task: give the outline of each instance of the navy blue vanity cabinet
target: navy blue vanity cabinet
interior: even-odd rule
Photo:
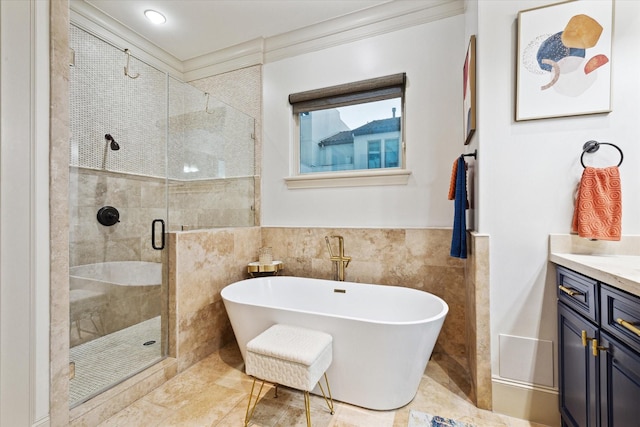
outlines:
[[[599,357],[600,365],[600,409],[601,427],[611,427],[640,426],[640,355],[630,349],[604,331],[599,342],[600,353]]]
[[[594,427],[598,425],[596,421],[598,408],[597,397],[598,367],[595,359],[592,355],[590,345],[584,346],[582,339],[583,332],[589,337],[597,336],[597,329],[595,325],[578,315],[561,301],[558,305],[559,365],[559,386],[560,390],[559,401],[563,426],[580,427]]]
[[[562,267],[557,266],[558,300],[559,382],[559,402],[563,427],[640,427],[640,298]]]
[[[558,297],[559,382],[559,403],[563,426],[580,427],[598,427],[598,395],[597,391],[599,367],[596,360],[592,355],[590,341],[593,337],[599,339],[598,333],[599,311],[597,281],[558,266],[557,271]]]
[[[631,426],[640,426],[640,298],[602,283],[600,292],[602,320],[600,340],[597,346],[600,368],[600,418],[602,427]]]

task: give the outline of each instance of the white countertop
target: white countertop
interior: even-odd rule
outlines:
[[[549,239],[549,260],[555,263],[602,282],[633,294],[640,297],[640,235],[623,235],[620,241],[602,241],[585,239],[572,234],[550,234]]]
[[[560,253],[550,252],[549,260],[555,263],[587,276],[635,295],[640,296],[640,256],[636,255],[618,255],[598,254],[594,255],[586,254]]]

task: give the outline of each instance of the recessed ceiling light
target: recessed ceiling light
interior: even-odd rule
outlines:
[[[150,10],[145,10],[144,14],[146,18],[150,20],[152,23],[157,24],[163,24],[167,21],[166,20],[165,16],[161,13],[157,11],[149,9]]]

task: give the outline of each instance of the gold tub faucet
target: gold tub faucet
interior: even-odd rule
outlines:
[[[330,260],[334,262],[334,264],[337,268],[334,269],[334,280],[343,281],[345,280],[345,270],[352,258],[344,255],[344,237],[337,235],[332,235],[331,238],[338,238],[338,256],[334,255],[331,246],[329,239],[329,236],[325,236],[325,239],[330,256]]]

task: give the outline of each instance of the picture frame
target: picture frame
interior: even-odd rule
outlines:
[[[476,129],[476,52],[476,38],[473,34],[470,38],[466,55],[463,67],[463,125],[464,145],[469,144]]]
[[[519,121],[611,112],[611,79],[613,8],[613,0],[594,1],[571,1],[520,11],[518,15],[518,32],[515,121]]]

